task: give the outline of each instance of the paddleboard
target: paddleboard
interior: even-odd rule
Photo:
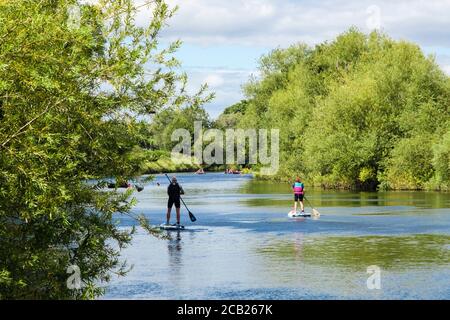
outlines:
[[[161,224],[160,227],[160,229],[165,230],[183,230],[186,228],[182,225],[171,225]]]
[[[309,217],[311,217],[311,213],[301,213],[301,211],[294,212],[296,211],[293,211],[293,210],[289,212],[288,215],[291,218]]]

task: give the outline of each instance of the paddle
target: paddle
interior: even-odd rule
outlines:
[[[307,202],[310,207],[311,207],[313,211],[313,215],[320,216],[320,212],[314,208],[307,198],[306,197],[305,195],[304,198]]]
[[[187,210],[189,214],[190,219],[193,223],[194,222],[197,220],[193,213],[189,210],[183,199],[182,199],[180,195],[180,199]],[[171,180],[167,174],[165,174],[166,177],[169,181],[171,184]]]

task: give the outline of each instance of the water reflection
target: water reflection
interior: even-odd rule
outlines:
[[[300,260],[309,265],[333,268],[342,268],[362,270],[370,265],[377,265],[385,270],[405,270],[411,268],[428,268],[440,266],[450,266],[450,235],[422,234],[404,236],[367,236],[353,237],[349,236],[337,237],[311,237],[307,239],[301,236],[297,236],[293,240],[274,240],[265,246],[257,249],[258,253],[263,256],[287,263],[294,263]]]
[[[183,244],[182,239],[182,233],[179,229],[175,231],[166,231],[167,239],[168,264],[169,280],[170,282],[175,281],[179,281],[182,274],[181,270],[183,269],[183,260],[182,253],[183,255],[182,248]]]
[[[343,190],[325,190],[314,188],[307,188],[308,197],[316,207],[340,207],[345,206],[349,207],[368,206],[414,206],[424,208],[450,208],[450,193],[446,192],[406,191],[372,192],[358,192]],[[241,193],[249,195],[259,195],[256,197],[249,196],[244,202],[249,206],[263,206],[267,207],[282,206],[287,206],[292,202],[291,189],[290,184],[270,181],[257,181],[251,180],[244,184],[241,189]]]
[[[301,233],[296,233],[293,238],[292,245],[293,252],[295,257],[295,260],[300,261],[304,260],[303,259],[303,255],[304,239],[304,235]]]

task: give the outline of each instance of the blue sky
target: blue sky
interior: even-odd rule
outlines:
[[[312,1],[288,0],[167,0],[170,6],[178,5],[179,9],[162,34],[162,44],[178,39],[183,40],[183,45],[176,55],[182,63],[182,68],[189,74],[191,91],[195,91],[201,84],[207,82],[216,94],[216,99],[204,107],[213,118],[217,117],[224,108],[243,98],[241,87],[249,78],[251,74],[256,74],[257,62],[260,56],[277,47],[286,47],[294,43],[301,42],[313,45],[333,38],[354,25],[362,31],[369,32],[374,29],[379,29],[387,33],[395,39],[404,39],[418,43],[427,54],[433,54],[443,69],[450,75],[450,0],[398,0],[394,1],[382,0],[338,0]],[[143,10],[137,20],[143,23],[148,19],[148,11]],[[136,0],[137,4],[145,0]]]

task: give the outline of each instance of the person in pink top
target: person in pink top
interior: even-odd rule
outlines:
[[[304,185],[301,181],[299,177],[297,177],[293,185],[292,186],[292,190],[293,188],[295,202],[294,203],[294,210],[296,213],[297,209],[297,202],[299,203],[301,208],[301,212],[304,213],[304,201],[303,203],[304,195]]]

